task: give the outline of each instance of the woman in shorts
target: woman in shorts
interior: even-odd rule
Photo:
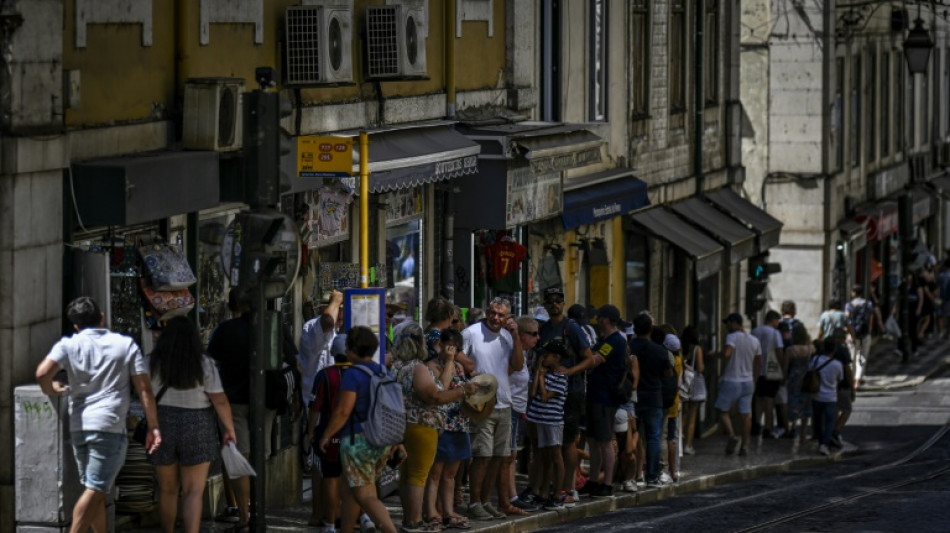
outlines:
[[[195,533],[199,531],[202,512],[202,498],[210,465],[220,451],[215,413],[223,426],[222,445],[236,440],[230,405],[223,390],[218,372],[212,360],[203,354],[200,337],[192,322],[182,316],[170,320],[164,328],[148,361],[153,391],[162,395],[158,404],[159,426],[162,430],[163,444],[147,458],[155,468],[160,492],[159,505],[163,533],[173,533],[178,512],[179,493],[182,501],[182,528],[184,532]]]

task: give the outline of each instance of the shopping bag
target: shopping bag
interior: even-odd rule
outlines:
[[[247,476],[256,476],[256,473],[244,456],[238,450],[233,442],[229,442],[227,446],[222,446],[221,451],[222,459],[229,478],[234,479]]]
[[[900,338],[902,335],[902,331],[895,317],[891,314],[885,322],[885,330],[887,334],[894,338]]]

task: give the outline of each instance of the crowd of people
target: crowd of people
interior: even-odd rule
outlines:
[[[813,341],[790,300],[765,314],[763,324],[746,332],[743,316],[732,312],[724,321],[727,331],[721,352],[705,353],[697,327],[657,324],[647,310],[626,321],[616,306],[567,306],[562,288],[545,289],[542,306],[533,314],[512,317],[510,300],[496,296],[483,311],[466,314],[444,297],[429,300],[421,323],[405,320],[380,336],[363,325],[343,331],[343,296],[337,291],[304,327],[298,350],[285,338],[285,359],[303,374],[299,401],[306,409],[301,440],[313,482],[311,526],[346,533],[354,529],[412,533],[471,528],[470,520],[490,520],[575,506],[581,498],[598,498],[679,482],[681,455],[693,456],[700,404],[713,400],[721,430],[728,436],[725,455],[748,455],[751,438],[793,438],[799,446],[812,438],[823,455],[842,446],[841,432],[849,417],[878,309],[856,286],[846,306],[834,301],[817,323],[818,337]],[[201,493],[220,444],[235,445],[245,456],[250,452],[249,301],[232,298],[233,318],[217,327],[205,355],[193,324],[184,318],[168,321],[152,353],[144,357],[134,342],[106,330],[94,300],[80,297],[66,309],[77,333],[57,344],[37,370],[37,379],[47,395],[63,395],[68,389],[52,378],[64,369],[74,387],[70,406],[80,478],[87,490],[75,508],[74,526],[101,525],[104,500],[125,454],[124,421],[130,383],[140,396],[148,426],[145,445],[157,473],[163,531],[174,531],[180,499],[183,529],[197,532],[201,514]],[[396,402],[405,419],[397,441],[380,442],[378,396],[385,387],[399,391]],[[377,486],[385,470],[398,469],[398,490],[404,512],[399,527],[391,519]],[[239,530],[248,524],[249,480],[245,477],[232,480],[229,499]],[[708,392],[706,376],[714,358],[723,360],[714,399]],[[514,472],[520,467],[529,479],[519,493]],[[379,361],[379,342],[386,342],[383,361]],[[268,411],[264,426],[272,424],[274,411]]]

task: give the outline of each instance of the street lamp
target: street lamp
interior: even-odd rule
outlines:
[[[909,33],[903,45],[905,57],[911,74],[926,73],[928,66],[929,58],[933,44],[928,32],[923,26],[923,21],[919,16],[915,21],[915,26]]]

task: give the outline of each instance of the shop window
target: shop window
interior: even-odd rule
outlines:
[[[387,275],[391,282],[387,291],[387,302],[395,304],[398,310],[393,317],[393,323],[398,323],[404,320],[419,320],[422,259],[422,222],[418,220],[386,229],[386,253]]]
[[[650,44],[651,40],[649,6],[647,0],[632,0],[631,5],[632,18],[631,25],[631,47],[630,51],[632,79],[631,92],[631,111],[634,119],[646,118],[649,113],[649,84],[651,79],[650,72]]]
[[[704,17],[705,23],[703,48],[704,52],[703,79],[705,102],[707,106],[718,106],[719,52],[719,31],[718,0],[706,0]]]
[[[647,265],[648,257],[648,240],[646,236],[635,232],[627,232],[625,240],[625,308],[626,317],[631,318],[641,311],[649,308],[648,295],[649,282]]]
[[[688,52],[687,47],[687,13],[685,0],[672,0],[670,8],[669,53],[669,96],[671,113],[682,113],[686,111],[686,73]]]

